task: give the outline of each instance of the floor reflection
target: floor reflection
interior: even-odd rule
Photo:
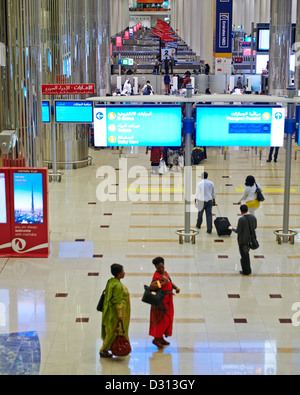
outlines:
[[[15,333],[4,335],[0,335],[0,375],[38,375],[40,370],[41,354],[39,338],[36,332],[26,332],[22,333]]]

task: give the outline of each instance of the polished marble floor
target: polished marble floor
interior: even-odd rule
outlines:
[[[181,172],[174,171],[171,177],[150,175],[150,161],[144,150],[121,153],[109,150],[91,151],[93,165],[85,169],[64,171],[63,182],[50,184],[50,209],[51,255],[48,259],[0,259],[0,374],[81,375],[182,375],[187,374],[232,375],[285,375],[300,374],[300,313],[300,239],[293,245],[277,245],[273,230],[282,228],[285,154],[281,149],[279,163],[266,164],[267,151],[263,150],[262,160],[254,149],[229,149],[226,162],[220,149],[208,149],[208,158],[203,165],[216,186],[218,203],[221,214],[229,217],[233,225],[238,222],[238,202],[242,194],[245,177],[251,173],[263,187],[266,201],[257,212],[260,249],[252,255],[253,276],[246,278],[239,275],[240,266],[236,237],[218,238],[215,229],[211,236],[202,229],[195,245],[179,244],[175,231],[184,226],[183,181]],[[98,300],[110,275],[109,267],[113,263],[123,263],[127,275],[124,281],[131,293],[132,313],[130,336],[133,350],[131,356],[125,359],[99,360],[101,315],[95,310]],[[157,256],[165,257],[167,270],[182,293],[175,297],[175,313],[174,334],[169,348],[158,351],[149,336],[149,308],[140,301],[144,285],[150,282],[154,270],[151,260]],[[293,164],[290,227],[300,230],[300,168],[298,159]],[[121,175],[126,166],[132,177],[125,187]],[[113,166],[111,177],[106,184],[104,165]],[[193,169],[194,190],[200,172]],[[98,198],[107,195],[110,201],[101,202]],[[192,224],[195,225],[197,213],[192,212]],[[137,178],[140,185],[131,185]],[[131,199],[123,198],[130,194]]]

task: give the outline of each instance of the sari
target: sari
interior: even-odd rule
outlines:
[[[129,334],[130,314],[131,310],[130,303],[130,296],[127,287],[115,278],[113,278],[108,281],[106,289],[105,296],[103,311],[102,322],[102,331],[101,336],[103,341],[103,345],[100,352],[109,352],[117,336],[117,328],[119,325],[118,317],[123,317],[124,335],[129,342],[128,332]]]
[[[150,328],[149,335],[154,337],[154,338],[171,337],[173,332],[174,311],[173,296],[172,289],[173,291],[173,285],[171,280],[169,280],[168,284],[163,287],[161,291],[167,291],[163,304],[159,307],[151,306],[150,323]],[[153,281],[158,281],[162,280],[162,275],[157,272],[154,273]],[[164,276],[169,278],[168,274],[165,270]]]

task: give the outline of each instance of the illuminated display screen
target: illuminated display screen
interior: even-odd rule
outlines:
[[[44,222],[43,195],[43,174],[21,173],[15,173],[13,178],[14,182],[14,195],[15,217],[15,224],[41,224]]]
[[[258,51],[263,51],[268,52],[270,48],[270,30],[268,29],[259,29],[258,36]]]
[[[224,146],[269,147],[282,147],[284,143],[285,115],[285,109],[278,107],[256,106],[247,107],[243,106],[199,106],[197,109],[196,146]]]
[[[6,198],[6,189],[5,178],[5,174],[0,174],[0,224],[6,224],[7,222],[7,217]]]
[[[56,123],[89,123],[89,124],[93,123],[93,102],[83,101],[55,101],[55,111]]]
[[[95,147],[110,147],[119,146],[123,147],[130,146],[156,146],[161,147],[168,146],[181,147],[181,141],[182,110],[180,106],[106,106],[94,108],[94,121],[95,143]]]
[[[50,103],[46,101],[44,102],[42,102],[42,122],[45,123],[50,123]]]

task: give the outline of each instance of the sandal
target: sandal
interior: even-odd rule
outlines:
[[[158,340],[154,339],[152,343],[155,345],[160,349],[164,348],[163,347],[163,344]]]

